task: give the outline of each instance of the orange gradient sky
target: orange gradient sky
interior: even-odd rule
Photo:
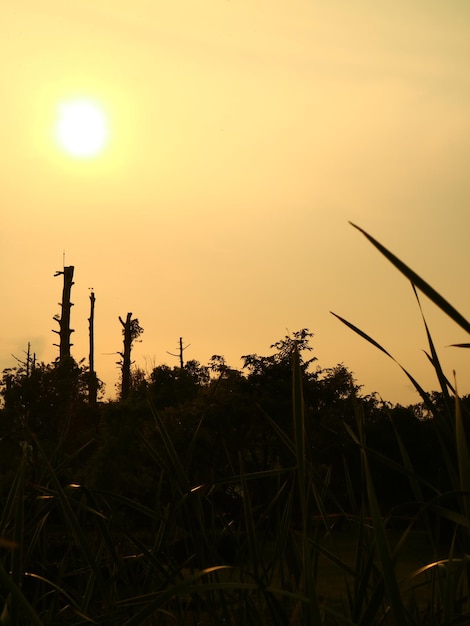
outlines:
[[[241,367],[241,354],[269,354],[269,345],[289,332],[307,327],[316,334],[312,342],[320,366],[329,368],[343,361],[367,393],[378,391],[386,401],[408,403],[420,400],[397,365],[334,319],[331,310],[353,322],[385,346],[429,391],[438,387],[424,354],[426,337],[410,285],[347,221],[356,222],[405,261],[468,318],[470,308],[467,280],[470,270],[470,4],[465,0],[399,0],[392,2],[329,0],[132,0],[16,0],[0,8],[1,102],[0,130],[1,230],[0,368],[15,365],[29,341],[39,360],[49,362],[57,356],[54,314],[58,313],[63,281],[53,275],[64,263],[76,266],[72,300],[73,354],[77,360],[88,356],[89,289],[96,291],[95,366],[111,397],[119,374],[113,353],[122,349],[120,317],[132,311],[146,331],[133,353],[137,365],[148,370],[161,363],[178,364],[167,352],[176,352],[180,335],[189,346],[184,355],[206,364],[213,354],[223,354],[231,367]],[[107,116],[110,136],[102,155],[77,160],[61,151],[53,136],[59,103],[84,96],[100,103]],[[469,338],[423,297],[424,311],[449,378],[456,368],[461,393],[470,393],[468,351],[445,347]]]

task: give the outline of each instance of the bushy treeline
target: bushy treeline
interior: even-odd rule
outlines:
[[[357,447],[344,426],[355,424],[355,407],[352,398],[361,403],[368,446],[374,451],[374,467],[381,499],[386,506],[404,508],[413,499],[406,476],[397,476],[392,463],[401,459],[394,430],[398,432],[414,462],[415,470],[434,484],[438,479],[439,444],[427,409],[421,404],[405,407],[384,402],[375,395],[364,396],[347,367],[341,363],[332,368],[321,368],[312,354],[312,333],[303,329],[271,345],[273,352],[270,356],[244,355],[242,370],[232,369],[221,356],[214,356],[207,366],[191,359],[182,367],[157,366],[147,375],[137,368],[133,370],[131,392],[126,399],[89,404],[87,369],[71,359],[65,363],[37,364],[27,372],[22,366],[4,371],[2,382],[3,407],[0,413],[0,474],[2,488],[7,489],[21,456],[27,455],[31,472],[40,472],[40,457],[37,453],[38,443],[51,454],[67,457],[86,445],[74,463],[67,465],[67,478],[71,481],[105,489],[148,503],[152,499],[160,479],[148,444],[162,455],[166,454],[155,418],[156,412],[170,435],[174,448],[187,472],[192,486],[226,479],[243,471],[252,473],[293,466],[296,461],[279,432],[292,439],[292,352],[295,346],[300,355],[308,453],[319,475],[330,476],[329,506],[333,512],[346,501],[346,481],[343,470],[345,461],[354,487],[360,493],[360,461]],[[439,412],[439,394],[434,394],[431,400]]]
[[[420,624],[430,610],[439,615],[453,580],[446,575],[444,588],[416,573],[415,596],[408,602],[410,588],[394,575],[395,545],[388,547],[384,532],[405,526],[397,550],[425,532],[429,560],[438,563],[444,522],[448,525],[447,545],[451,545],[450,565],[460,567],[454,555],[468,553],[467,489],[461,478],[467,456],[461,435],[468,398],[458,405],[458,417],[451,415],[446,397],[433,393],[427,403],[406,407],[385,403],[375,395],[364,396],[346,366],[319,368],[312,353],[310,331],[303,329],[273,344],[271,356],[244,355],[242,370],[233,369],[218,355],[206,366],[191,360],[182,367],[157,366],[147,375],[135,368],[126,400],[92,403],[89,393],[89,371],[72,360],[4,371],[2,382],[3,407],[0,411],[0,550],[0,605],[9,624],[24,624],[230,624],[259,623],[284,625],[310,623],[319,626],[344,623],[383,624],[392,606],[399,623]],[[345,557],[332,542],[332,528],[345,521],[347,542],[355,544],[355,553]],[[319,594],[325,562],[336,569],[343,588],[338,598],[338,582]],[[445,615],[457,614],[467,588],[456,585]]]

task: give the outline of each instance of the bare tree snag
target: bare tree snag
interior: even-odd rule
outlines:
[[[58,331],[54,330],[53,332],[58,333],[60,338],[59,351],[59,361],[62,363],[70,359],[71,355],[70,349],[73,344],[70,343],[70,334],[75,331],[70,328],[70,317],[71,307],[73,304],[70,300],[71,289],[73,284],[73,280],[74,266],[67,266],[61,271],[56,271],[55,276],[64,275],[64,281],[61,306],[61,313],[60,317],[57,315],[53,318],[58,322],[60,330]]]
[[[183,354],[184,350],[188,348],[190,345],[189,343],[188,345],[183,347],[183,339],[181,336],[179,339],[179,350],[178,354],[175,354],[167,351],[167,353],[171,355],[172,356],[179,357],[180,365],[180,369],[184,369],[184,361]]]
[[[132,319],[132,313],[128,312],[125,322],[119,315],[119,320],[123,328],[123,352],[119,353],[122,358],[121,364],[121,400],[125,400],[129,395],[131,388],[131,352],[133,342],[143,333],[143,328],[141,327],[137,318]]]
[[[89,375],[88,392],[89,402],[91,405],[96,404],[98,384],[96,373],[94,369],[94,315],[95,301],[96,299],[93,291],[90,292],[90,316],[88,320],[89,324]]]
[[[121,399],[124,400],[128,397],[130,390],[130,377],[131,355],[132,338],[131,337],[131,320],[132,314],[130,311],[127,315],[125,323],[120,316],[119,320],[123,327],[123,352],[119,354],[122,356],[121,370]]]
[[[36,361],[36,356],[35,352],[31,357],[31,343],[28,341],[27,351],[23,351],[26,356],[26,360],[24,361],[12,354],[13,358],[25,368],[26,378],[29,378],[35,369]]]
[[[28,344],[26,361],[26,375],[29,379],[30,374],[31,356],[31,351],[30,353],[31,345],[29,341]]]

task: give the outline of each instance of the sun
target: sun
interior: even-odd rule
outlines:
[[[88,158],[96,156],[104,149],[108,138],[108,127],[106,117],[100,106],[91,100],[77,99],[61,103],[58,108],[58,118],[56,128],[56,138],[61,148],[71,156],[79,158]]]

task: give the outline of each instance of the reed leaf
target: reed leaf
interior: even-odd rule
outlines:
[[[226,566],[218,566],[216,567],[204,569],[184,578],[176,584],[160,592],[150,594],[126,600],[124,604],[142,605],[135,615],[125,622],[122,626],[137,626],[148,623],[147,618],[154,614],[163,610],[172,599],[184,596],[190,593],[194,594],[207,592],[212,589],[225,590],[241,589],[256,590],[256,585],[252,583],[214,583],[206,582],[198,585],[203,577],[215,572],[230,568]]]
[[[431,353],[431,362],[436,372],[437,377],[440,384],[442,395],[443,393],[447,407],[449,402],[448,382],[443,372],[437,352],[434,345],[422,307],[415,285],[412,282],[412,288],[417,301],[425,329]]]
[[[391,418],[390,420],[400,452],[404,470],[408,477],[411,489],[415,499],[416,504],[421,507],[421,517],[428,537],[430,538],[434,551],[438,549],[433,535],[431,522],[427,508],[423,507],[424,497],[421,487],[421,483],[433,490],[434,487],[426,481],[418,477],[414,469],[408,452],[394,422]]]
[[[243,462],[241,456],[239,461],[241,472],[241,482],[243,497],[243,508],[245,528],[248,547],[249,558],[254,574],[255,580],[260,582],[261,574],[261,556],[259,548],[259,542],[257,541],[255,524],[252,510],[250,494],[245,476],[243,472]]]
[[[18,471],[16,471],[5,501],[3,504],[3,509],[0,518],[0,533],[3,534],[9,525],[10,521],[15,515],[15,509],[18,496],[18,493],[24,491],[24,459],[22,459],[18,468]]]
[[[49,472],[50,479],[55,491],[55,495],[60,506],[60,510],[66,525],[70,530],[75,540],[96,580],[102,598],[105,604],[109,604],[106,589],[101,571],[96,558],[96,553],[85,533],[76,514],[74,512],[69,499],[62,486],[57,475],[51,465],[47,456],[42,449],[41,445],[36,441],[39,450],[42,454]],[[82,605],[82,610],[85,610]]]
[[[300,365],[300,356],[296,346],[293,352],[292,379],[293,418],[293,426],[295,449],[295,453],[297,461],[297,470],[300,501],[303,527],[305,527],[307,514],[306,471],[305,440],[305,423],[302,384],[302,373]]]
[[[25,513],[24,509],[25,505],[25,495],[24,491],[25,485],[25,463],[23,458],[19,470],[19,479],[17,483],[17,489],[15,499],[14,531],[13,538],[16,548],[12,551],[12,555],[11,564],[12,562],[11,572],[12,578],[16,585],[21,586],[23,574],[24,529],[25,519]]]
[[[452,540],[448,558],[447,574],[445,578],[443,594],[443,619],[444,623],[452,623],[454,616],[455,602],[454,604],[455,594],[455,588],[458,583],[458,574],[454,558],[455,542],[456,534],[455,532]]]
[[[8,623],[14,626],[19,626],[19,609],[23,602],[19,599],[24,571],[23,565],[24,551],[24,529],[25,515],[24,511],[25,487],[25,460],[23,456],[20,462],[18,470],[14,479],[8,495],[3,516],[2,517],[0,532],[4,533],[7,529],[11,520],[13,527],[13,539],[6,544],[10,549],[7,558],[10,561],[9,576],[4,569],[0,580],[4,579],[4,575],[8,577],[10,584],[6,586],[10,593],[10,599],[5,606],[3,610],[4,614],[8,616]]]
[[[470,323],[446,300],[424,280],[404,263],[364,230],[352,222],[348,222],[358,230],[405,276],[421,291],[439,307],[444,312],[460,326],[470,334]]]
[[[455,390],[452,384],[449,380],[444,373],[442,380],[444,384],[447,388],[447,391],[446,396],[449,397],[449,391],[455,394]],[[424,352],[427,358],[434,369],[435,369],[435,358],[434,360],[431,354],[429,354],[425,349]]]
[[[464,496],[464,513],[468,522],[470,522],[470,491],[470,456],[467,443],[467,438],[462,416],[460,396],[456,395],[455,400],[456,441],[458,465],[459,470],[460,488],[462,492],[468,494]]]
[[[168,455],[169,460],[174,471],[174,474],[181,494],[187,494],[190,490],[190,485],[187,474],[183,466],[177,453],[172,440],[163,422],[159,413],[149,400],[149,405],[152,416],[158,432],[162,440]]]
[[[304,402],[302,384],[302,370],[300,364],[300,357],[297,345],[295,345],[292,356],[292,391],[293,413],[293,424],[295,451],[297,462],[297,481],[299,492],[299,497],[301,520],[300,541],[303,567],[302,578],[304,585],[304,593],[309,599],[309,603],[303,607],[302,612],[303,621],[314,626],[321,626],[322,621],[319,602],[313,572],[312,551],[309,540],[308,503],[309,499],[308,488],[306,459]]]
[[[399,587],[395,573],[395,564],[389,547],[385,528],[379,508],[372,477],[365,450],[362,450],[369,503],[374,529],[374,534],[378,557],[381,565],[381,570],[390,605],[396,624],[404,625],[408,623],[408,619],[403,606]]]
[[[434,407],[431,402],[428,395],[415,379],[392,355],[376,341],[364,332],[354,325],[335,313],[331,312],[334,316],[356,333],[380,350],[395,362],[402,370],[409,379],[421,397],[426,407],[434,414]]]
[[[2,563],[0,563],[0,585],[8,592],[9,597],[5,606],[2,611],[1,619],[8,620],[4,622],[13,626],[20,626],[21,622],[14,623],[10,612],[13,604],[16,608],[15,613],[21,613],[22,617],[27,617],[29,621],[27,623],[33,626],[43,626],[43,623],[32,606],[28,601],[17,584],[13,580],[10,574],[4,568]],[[8,606],[10,603],[10,610]]]

